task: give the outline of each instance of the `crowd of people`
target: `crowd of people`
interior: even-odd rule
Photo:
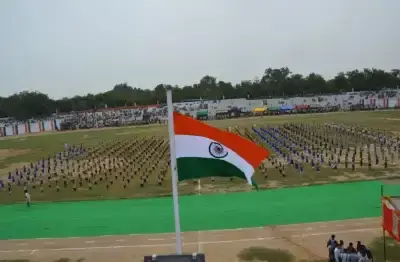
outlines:
[[[61,127],[62,130],[77,129],[86,129],[95,128],[110,127],[132,125],[140,125],[145,124],[156,123],[161,121],[163,117],[166,118],[166,112],[160,108],[154,108],[150,110],[144,109],[132,109],[127,108],[123,109],[114,109],[79,112],[76,112],[65,115],[62,116],[62,122]]]
[[[6,179],[0,179],[0,189],[6,188],[9,194],[11,194],[13,186],[18,187],[24,187],[25,197],[28,192],[29,187],[33,187],[38,186],[43,187],[45,183],[58,178],[58,173],[61,173],[62,175],[71,174],[69,171],[70,164],[72,164],[75,172],[74,160],[86,154],[87,150],[82,144],[69,146],[65,143],[65,150],[59,152],[54,155],[31,163],[20,168],[15,168],[15,170],[8,172],[8,175]]]
[[[132,190],[136,184],[144,187],[149,184],[162,186],[168,170],[169,162],[168,141],[161,137],[145,137],[143,138],[128,138],[102,142],[90,148],[86,148],[82,145],[64,145],[64,150],[52,155],[33,162],[8,172],[8,176],[0,177],[0,191],[4,191],[11,195],[24,193],[29,207],[31,193],[44,195],[48,192],[60,192],[72,189],[72,193],[82,190],[93,190],[104,187],[107,191],[119,187],[127,190]]]
[[[346,246],[343,240],[336,241],[336,235],[332,235],[330,239],[327,242],[327,246],[329,254],[329,262],[373,262],[373,255],[371,250],[361,243],[361,241],[357,241],[356,247],[351,241]]]
[[[359,168],[365,171],[370,171],[378,169],[386,169],[395,164],[400,158],[400,137],[396,137],[392,134],[375,129],[339,124],[328,123],[311,125],[307,124],[291,123],[286,123],[282,125],[271,127],[253,127],[252,130],[245,129],[244,136],[256,142],[266,145],[273,153],[268,159],[272,166],[276,168],[282,176],[286,175],[285,168],[293,168],[297,173],[302,174],[308,171],[314,171],[319,172],[324,168],[336,170],[343,169],[354,171]],[[261,173],[268,179],[267,168],[261,167]]]

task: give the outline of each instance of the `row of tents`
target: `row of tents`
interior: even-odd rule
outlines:
[[[303,104],[305,105],[294,105],[296,106],[290,105],[282,105],[278,106],[262,107],[254,108],[253,111],[253,113],[258,113],[258,114],[262,113],[275,112],[297,112],[308,111],[317,110],[321,109],[321,105],[317,104],[311,105],[307,105]]]
[[[266,107],[268,106],[260,107],[256,107],[252,109],[248,108],[241,107],[241,108],[236,107],[232,107],[226,110],[200,110],[195,113],[197,114],[192,117],[202,120],[213,118],[220,119],[244,116],[249,115],[266,115],[283,114],[292,113],[313,112],[317,112],[325,110],[330,111],[339,109],[338,106],[334,108],[330,107],[323,108],[319,103],[314,105],[286,105],[274,106]]]

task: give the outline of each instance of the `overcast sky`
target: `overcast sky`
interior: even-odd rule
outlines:
[[[35,90],[46,93],[53,98],[103,92],[111,89],[116,83],[127,82],[133,87],[154,88],[158,83],[183,85],[196,83],[206,74],[234,83],[260,76],[266,68],[288,66],[293,72],[305,74],[315,71],[329,78],[338,72],[356,68],[375,67],[389,70],[400,67],[400,0],[394,0],[197,0],[45,0],[0,0],[0,96],[5,96],[25,90]]]

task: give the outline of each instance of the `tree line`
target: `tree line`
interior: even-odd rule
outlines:
[[[172,88],[174,102],[196,99],[212,100],[217,99],[242,98],[252,99],[256,98],[283,97],[325,94],[356,91],[377,91],[387,88],[392,89],[400,87],[400,69],[394,69],[387,71],[376,68],[341,72],[331,79],[325,79],[321,75],[314,73],[305,76],[291,72],[288,67],[281,68],[267,68],[261,78],[257,77],[252,80],[244,80],[237,84],[218,80],[214,77],[207,75],[202,78],[199,83],[183,87],[159,84],[152,90],[133,87],[126,83],[116,84],[113,89],[107,92],[54,100],[47,95],[39,92],[23,92],[6,97],[0,97],[0,118],[11,117],[18,119],[25,119],[47,117],[56,112],[66,112],[88,110],[94,110],[107,107],[109,108],[116,107],[165,103],[165,88]]]

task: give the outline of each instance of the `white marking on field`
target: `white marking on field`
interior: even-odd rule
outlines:
[[[201,241],[201,231],[198,231],[198,253],[202,253],[203,247]]]
[[[80,247],[72,247],[60,248],[38,249],[34,250],[30,249],[6,250],[0,250],[0,253],[26,252],[39,251],[84,251],[88,250],[107,249],[133,248],[149,248],[164,247],[175,246],[177,243],[168,243],[166,244],[157,244],[139,245],[135,245],[113,246],[102,246]],[[200,244],[222,244],[226,243],[226,244],[238,242],[261,241],[266,241],[275,239],[277,238],[271,237],[265,238],[242,239],[231,240],[215,241],[205,241]],[[198,245],[198,242],[187,242],[181,244],[185,246],[190,245]]]
[[[332,234],[332,232],[330,231],[328,232],[321,232],[315,233],[299,234],[293,235],[290,237],[295,238],[301,238],[305,237],[316,236],[327,235],[327,236]],[[378,227],[376,228],[356,229],[350,230],[335,231],[334,233],[337,234],[352,232],[364,232],[381,230],[382,229]]]
[[[164,247],[175,246],[177,243],[166,243],[164,244],[158,244],[136,245],[112,246],[100,246],[78,247],[52,248],[38,249],[27,249],[5,250],[0,250],[0,253],[27,252],[34,253],[38,251],[82,251],[104,249],[109,249],[132,248],[151,248]],[[181,243],[185,246],[190,245],[199,245],[199,242],[201,245],[214,244],[226,244],[242,242],[261,241],[269,241],[274,240],[281,239],[281,237],[261,237],[257,238],[248,238],[228,240],[214,241],[202,241]],[[295,238],[301,238],[311,236],[330,235],[332,232],[319,232],[317,233],[312,233],[293,235],[290,237]],[[382,230],[378,227],[376,228],[362,229],[346,230],[334,232],[337,233],[363,232]]]
[[[20,243],[17,245],[22,246],[27,246],[29,244],[27,243]]]
[[[116,133],[117,137],[119,135],[127,135],[132,133],[130,132],[119,132],[121,133]]]
[[[122,239],[117,239],[116,242],[124,242],[126,240]]]
[[[33,255],[37,250],[32,250],[29,255]]]
[[[92,244],[97,242],[93,240],[92,240],[90,241],[85,241],[86,244]]]
[[[162,238],[150,238],[146,240],[153,241],[164,241],[164,239]]]
[[[306,231],[312,231],[314,229],[312,227],[308,227],[307,226]]]
[[[202,253],[203,247],[202,248],[201,237],[201,231],[197,231],[198,245],[198,253]],[[197,181],[198,186],[198,190],[197,195],[201,195],[201,181],[199,178]]]

